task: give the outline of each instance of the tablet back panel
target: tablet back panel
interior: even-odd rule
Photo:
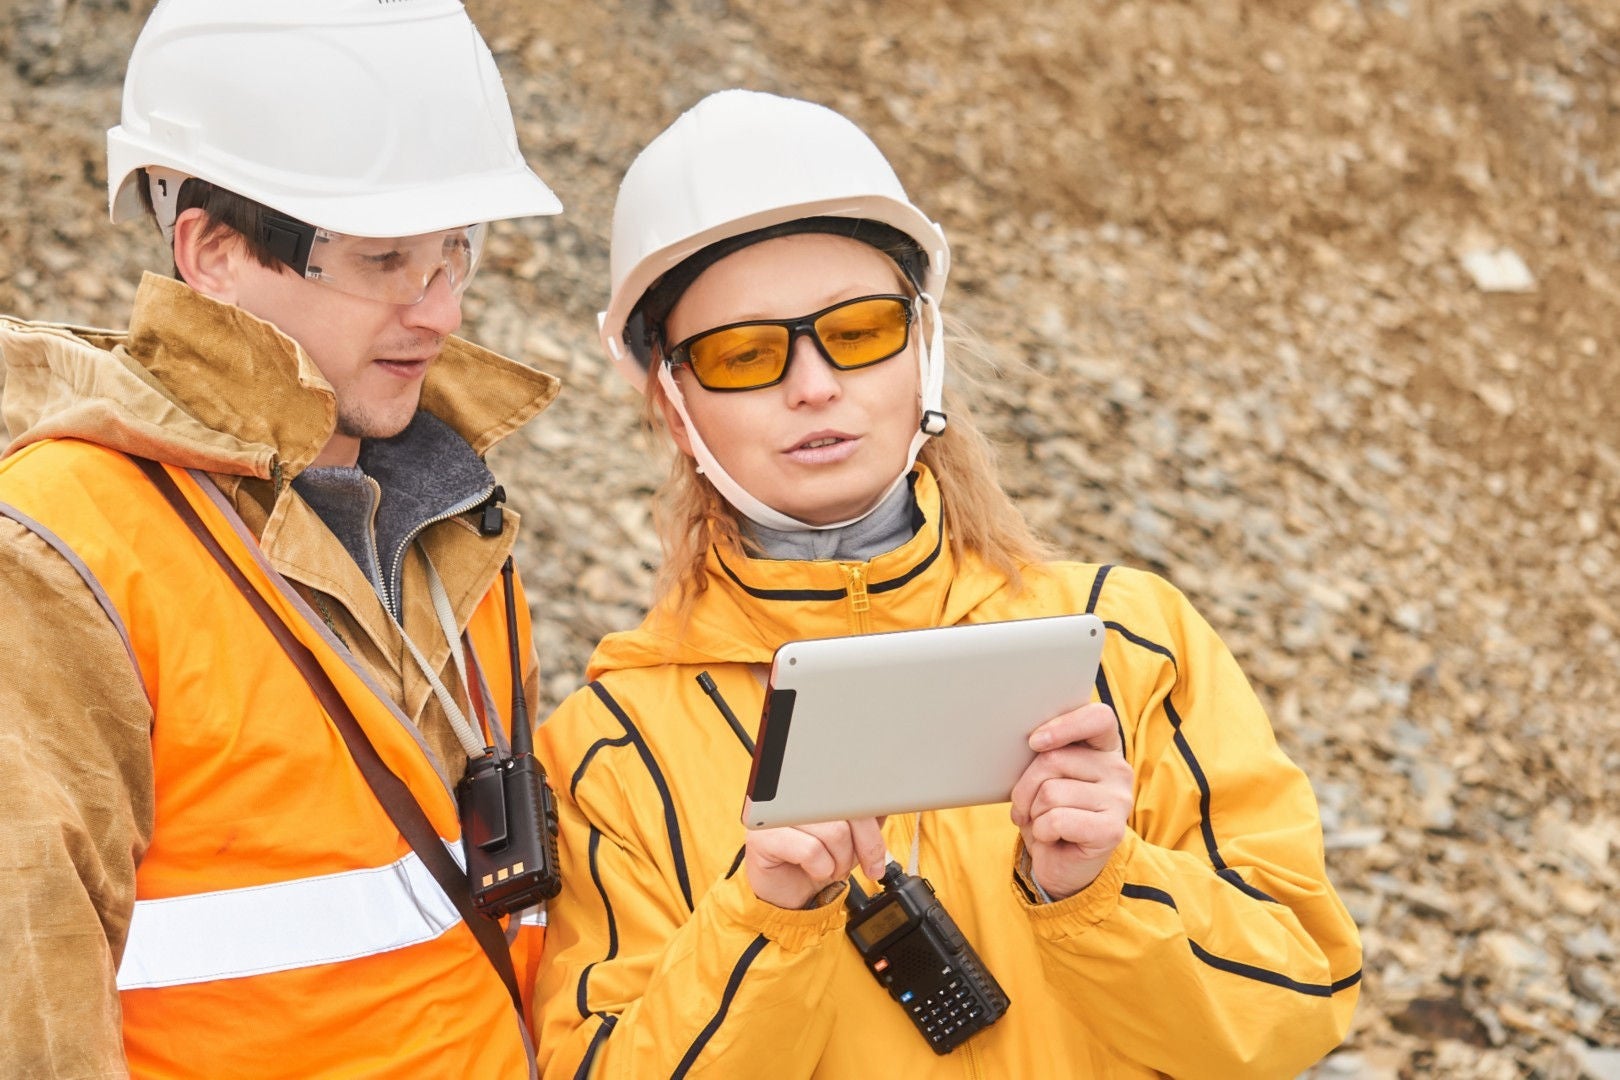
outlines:
[[[1026,736],[1047,719],[1091,701],[1105,629],[1093,615],[1071,615],[791,642],[776,650],[742,821],[750,829],[1005,801],[1032,756]]]

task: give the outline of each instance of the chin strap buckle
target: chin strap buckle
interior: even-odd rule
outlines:
[[[946,430],[947,418],[945,413],[933,410],[924,410],[919,428],[922,432],[931,436],[938,436]]]

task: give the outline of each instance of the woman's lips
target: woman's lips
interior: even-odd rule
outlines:
[[[837,463],[846,460],[856,452],[860,443],[859,437],[840,432],[816,432],[801,440],[784,453],[796,462],[807,465],[820,465]]]

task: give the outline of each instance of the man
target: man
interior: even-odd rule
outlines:
[[[514,715],[513,684],[537,686],[523,596],[503,572],[519,528],[482,456],[554,397],[556,381],[452,337],[488,222],[562,209],[522,157],[495,62],[458,0],[161,0],[133,50],[120,123],[107,136],[112,219],[149,212],[172,245],[177,280],[146,276],[124,333],[0,320],[10,446],[0,464],[0,915],[0,1076],[532,1076],[534,1052],[517,999],[532,980],[534,908],[498,923],[473,908],[449,854],[462,859],[456,788],[471,763],[500,764]]]

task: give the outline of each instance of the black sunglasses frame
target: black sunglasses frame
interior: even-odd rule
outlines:
[[[717,393],[735,393],[767,388],[781,383],[786,377],[790,368],[797,339],[802,335],[807,335],[823,358],[836,369],[842,371],[857,370],[883,362],[903,352],[910,343],[910,330],[918,315],[916,298],[900,294],[872,294],[845,300],[815,312],[793,319],[771,320],[763,319],[745,320],[710,328],[688,337],[670,348],[663,362],[671,369],[681,366],[689,367],[698,384],[706,390]],[[691,363],[690,350],[693,343],[714,334],[752,326],[784,327],[789,335],[782,371],[769,382],[742,387],[710,387]],[[873,300],[896,300],[908,309],[904,334],[898,347],[893,351],[875,359],[852,365],[842,364],[832,356],[815,328],[816,321],[844,307]]]

